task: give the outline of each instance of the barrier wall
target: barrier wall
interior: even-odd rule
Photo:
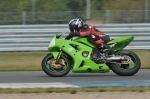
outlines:
[[[69,33],[68,25],[66,24],[56,24],[54,25],[1,25],[0,28],[0,51],[41,51],[47,50],[48,45],[52,38],[56,33],[66,32]],[[127,36],[131,35],[135,37],[134,40],[126,49],[150,49],[150,23],[141,23],[137,24],[91,24],[101,31],[102,31],[106,34],[111,36],[110,37],[111,39],[122,36]],[[63,36],[65,37],[67,34]]]

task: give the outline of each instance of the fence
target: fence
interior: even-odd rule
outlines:
[[[95,24],[106,23],[146,23],[150,22],[150,10],[145,10],[147,11],[141,10],[102,10],[98,11],[91,11],[90,15],[89,16],[90,19],[87,19],[87,12],[85,11],[64,11],[46,12],[25,12],[27,11],[19,12],[1,12],[0,15],[0,24],[36,24],[64,24],[68,23],[70,19],[78,17],[84,20],[84,21],[88,21],[87,20],[91,23]]]
[[[47,50],[49,43],[54,35],[54,34],[62,32],[69,32],[68,26],[67,24],[63,24],[59,25],[57,24],[55,25],[1,25],[0,28],[0,51],[42,51]],[[131,35],[135,37],[134,41],[125,49],[150,49],[150,24],[145,24],[139,23],[141,24],[93,24],[96,28],[104,32],[109,35],[111,39],[121,36]],[[64,35],[65,36],[68,34]]]

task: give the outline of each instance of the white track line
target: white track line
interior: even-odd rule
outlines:
[[[78,86],[77,86],[69,84],[61,83],[0,83],[0,88],[61,88],[74,87],[80,87]]]

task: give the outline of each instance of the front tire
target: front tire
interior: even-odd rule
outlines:
[[[61,77],[66,75],[70,72],[71,66],[69,61],[67,57],[63,55],[61,57],[60,55],[60,60],[64,61],[60,64],[55,64],[55,60],[56,61],[53,56],[52,54],[49,54],[43,58],[42,62],[41,66],[42,64],[42,68],[45,73],[50,76],[55,77]],[[59,65],[59,67],[62,65],[62,68],[57,69]],[[63,65],[61,64],[63,63]],[[56,65],[56,69],[55,67]]]
[[[115,55],[125,55],[129,57],[131,57],[129,58],[133,61],[132,62],[131,64],[123,64],[121,65],[116,63],[112,63],[111,66],[112,71],[118,75],[123,76],[131,76],[137,73],[139,70],[141,66],[141,63],[139,58],[134,52],[127,50],[123,50],[116,52]]]

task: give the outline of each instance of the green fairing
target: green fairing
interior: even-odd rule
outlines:
[[[93,44],[88,42],[87,39],[88,38],[84,38],[76,39],[73,41],[68,40],[58,39],[55,37],[54,36],[55,42],[56,45],[52,47],[48,47],[48,50],[53,54],[55,59],[56,59],[59,53],[60,52],[56,52],[56,50],[58,51],[60,49],[67,53],[73,60],[74,64],[73,69],[72,67],[72,72],[87,72],[87,69],[90,68],[92,69],[92,72],[109,72],[109,69],[107,65],[105,64],[97,64],[93,62],[90,58],[90,55],[92,51],[92,48],[96,46],[94,45]],[[89,53],[90,54],[86,57],[83,57],[82,54],[83,51],[88,51]],[[77,53],[75,49],[76,48],[71,47],[74,46],[75,46],[78,45],[78,47],[79,51]],[[84,64],[83,66],[79,68],[79,67],[81,64],[84,59]],[[84,41],[87,45],[80,43],[78,42],[82,42]],[[103,67],[101,68],[103,69],[99,69],[99,66]],[[87,46],[88,45],[90,46]]]
[[[77,38],[73,40],[77,42],[83,43],[93,48],[95,48],[97,46],[93,44],[88,41],[87,37],[79,37],[81,38]]]
[[[108,44],[110,45],[115,44],[113,48],[115,50],[113,51],[121,50],[126,47],[126,46],[130,44],[130,42],[135,38],[132,36],[121,36],[123,37],[119,37],[114,39],[107,43]]]
[[[109,72],[109,68],[106,64],[102,63],[104,64],[98,64],[94,62],[90,59],[90,54],[91,56],[92,49],[96,47],[95,45],[89,42],[88,41],[86,37],[83,37],[75,39],[71,41],[71,40],[60,39],[55,37],[53,38],[55,41],[55,45],[53,46],[48,47],[48,49],[53,55],[55,59],[56,59],[59,53],[60,48],[64,53],[65,54],[69,55],[72,58],[73,62],[72,64],[74,64],[72,68],[72,72],[78,73],[82,73],[87,72],[87,69],[91,69],[93,71],[90,71],[94,73],[103,72]],[[129,36],[125,37],[120,37],[110,41],[110,42],[107,43],[110,44],[115,44],[114,49],[115,51],[118,50],[122,49],[130,43],[134,38],[133,36]],[[90,52],[89,53],[87,57],[84,57],[82,54],[83,50],[84,51]],[[75,45],[78,49],[77,51],[75,47]]]

